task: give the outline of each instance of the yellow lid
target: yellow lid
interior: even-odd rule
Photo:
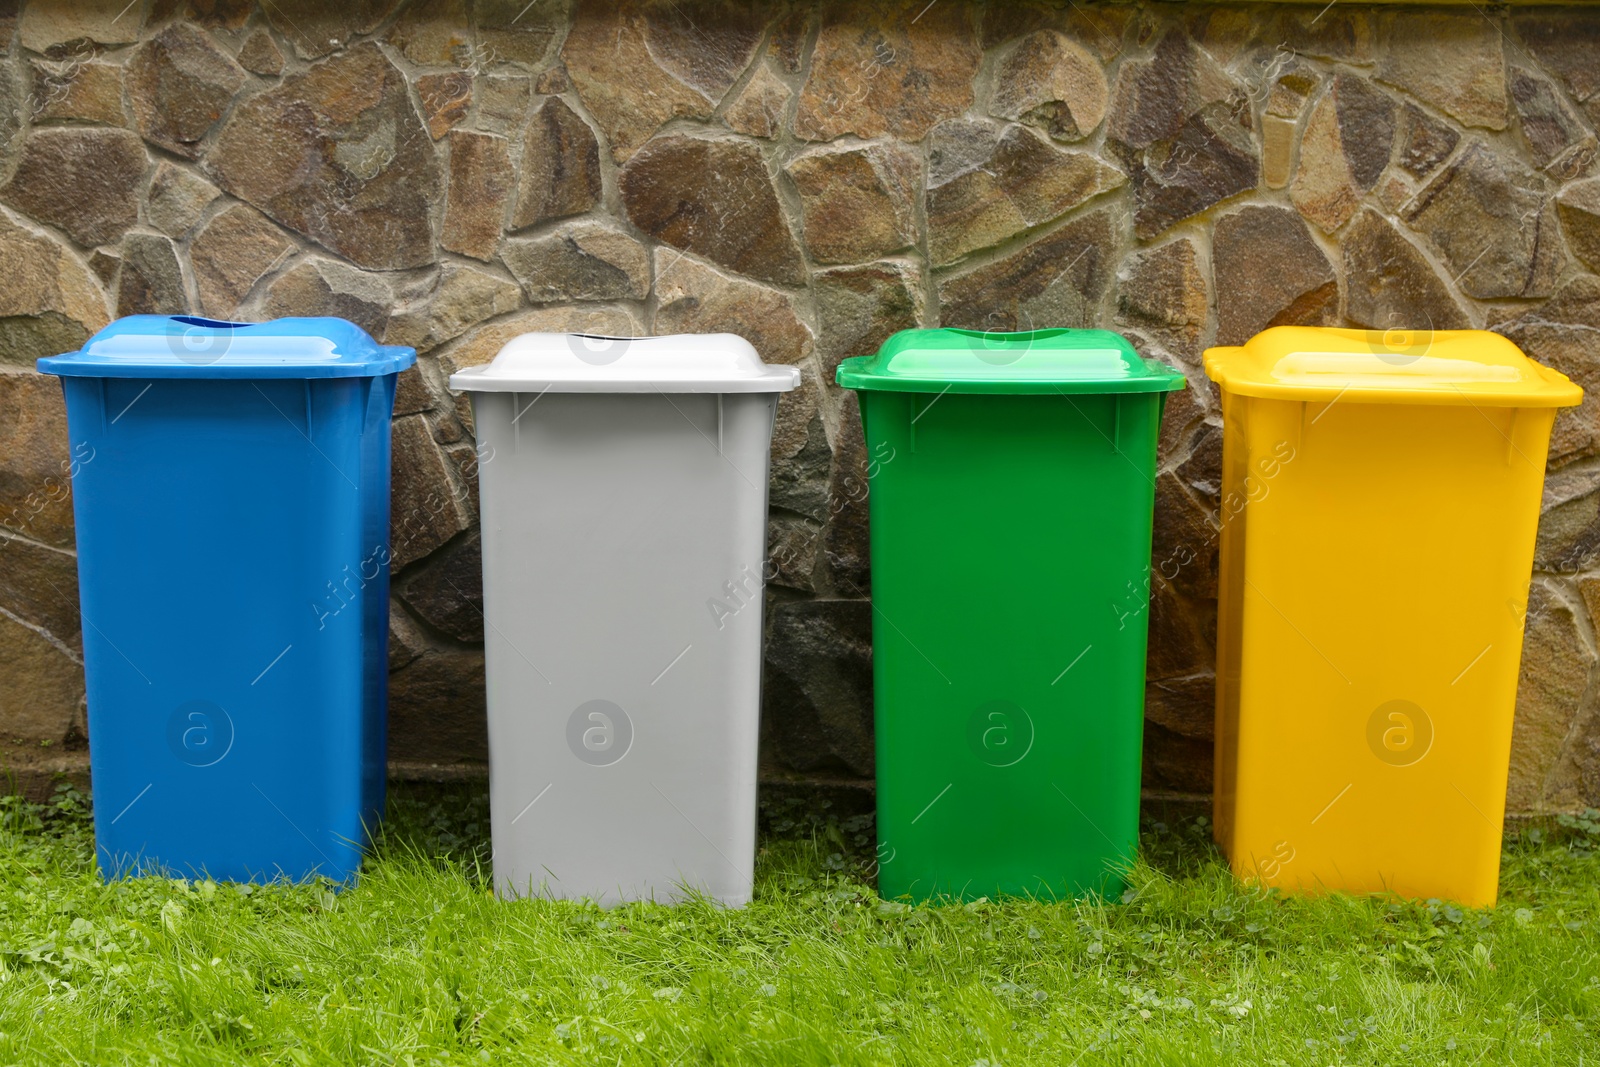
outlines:
[[[1515,344],[1493,332],[1473,330],[1442,331],[1400,330],[1376,331],[1287,326],[1266,329],[1241,347],[1215,347],[1204,352],[1205,374],[1231,393],[1257,397],[1303,401],[1341,400],[1370,403],[1459,404],[1531,407],[1565,407],[1580,404],[1583,390],[1563,375],[1529,359]]]

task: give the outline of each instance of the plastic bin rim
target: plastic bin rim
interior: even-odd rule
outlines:
[[[448,387],[454,392],[631,394],[726,394],[790,392],[800,386],[801,370],[792,365],[764,363],[751,342],[736,334],[720,333],[629,336],[579,332],[532,332],[507,340],[491,362],[459,369],[448,378]]]
[[[1185,387],[1183,373],[1158,361],[1142,358],[1124,336],[1105,329],[1052,327],[1012,332],[947,328],[901,330],[887,339],[875,354],[851,357],[841,361],[834,376],[838,385],[855,390],[930,393],[1041,395],[1073,395],[1171,392]],[[1002,369],[1007,363],[991,360],[995,369],[980,376],[966,376],[934,368],[923,368],[921,373],[894,367],[895,357],[912,352],[943,353],[978,348],[999,354],[1010,347],[1059,353],[1113,353],[1135,373],[1015,376]]]
[[[187,315],[143,315],[120,318],[93,335],[80,350],[38,359],[35,368],[42,373],[68,377],[237,380],[310,379],[381,376],[406,370],[417,361],[414,347],[380,344],[353,322],[333,317],[286,317],[259,323],[239,322]],[[319,360],[224,360],[228,345],[215,353],[206,349],[181,351],[173,346],[158,360],[137,351],[115,353],[91,351],[98,346],[111,346],[120,338],[150,339],[195,337],[197,332],[223,340],[243,336],[257,343],[275,338],[323,340],[330,344],[327,355]]]
[[[1386,382],[1365,382],[1329,373],[1327,384],[1275,379],[1262,372],[1263,352],[1252,353],[1252,346],[1261,345],[1266,353],[1282,351],[1280,355],[1317,354],[1323,350],[1309,341],[1310,335],[1325,335],[1331,343],[1323,347],[1331,354],[1361,354],[1360,346],[1343,346],[1353,335],[1375,332],[1325,328],[1277,327],[1261,332],[1244,345],[1208,347],[1202,356],[1205,375],[1227,393],[1246,397],[1308,402],[1498,407],[1553,408],[1577,406],[1583,400],[1583,389],[1560,372],[1534,361],[1502,335],[1478,330],[1426,331],[1433,336],[1454,340],[1463,335],[1483,335],[1484,342],[1513,348],[1530,374],[1511,382],[1492,380],[1455,382],[1398,376]],[[1272,343],[1282,338],[1297,339],[1303,334],[1308,341],[1285,346]]]

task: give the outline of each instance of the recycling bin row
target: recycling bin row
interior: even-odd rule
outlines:
[[[1488,332],[1409,333],[1276,327],[1240,347],[1208,350],[1204,370],[1219,387],[1224,427],[1216,681],[1215,836],[1240,877],[1291,890],[1387,891],[1483,904],[1495,899],[1520,638],[1553,412],[1582,399],[1578,387]],[[63,381],[73,447],[88,456],[74,479],[97,853],[104,876],[168,872],[242,880],[353,877],[383,811],[389,568],[389,426],[397,377],[416,357],[335,318],[246,324],[141,315],[114,323],[76,352],[39,361]],[[696,893],[739,906],[752,894],[768,473],[777,396],[799,386],[797,368],[767,365],[735,335],[634,338],[528,334],[448,383],[471,396],[478,437],[494,886],[503,896],[672,900]],[[1157,442],[1166,395],[1187,380],[1108,331],[1055,329],[1009,334],[909,329],[838,367],[838,384],[858,392],[869,455],[879,892],[909,900],[1118,895],[1137,850],[1146,650],[1152,601],[1151,551]]]

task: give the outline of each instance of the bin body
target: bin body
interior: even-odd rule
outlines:
[[[494,881],[500,895],[590,898],[606,906],[633,899],[676,900],[693,891],[737,907],[749,901],[753,876],[767,484],[777,393],[797,385],[798,370],[763,367],[746,341],[729,335],[623,339],[530,335],[512,341],[492,365],[453,376],[452,388],[471,390],[479,446]]]
[[[390,423],[396,374],[414,359],[410,349],[384,349],[342,320],[304,319],[251,326],[142,315],[114,323],[78,353],[39,361],[41,370],[62,375],[71,443],[79,465],[73,483],[97,854],[105,878],[148,873],[236,880],[347,878],[357,872],[367,829],[381,817],[384,803]]]
[[[886,897],[1060,896],[1117,893],[1136,850],[1156,439],[1165,391],[1182,385],[1180,374],[1140,359],[1121,337],[1101,331],[1051,331],[1001,336],[949,330],[899,333],[872,359],[845,361],[839,382],[859,389],[868,448],[880,894]]]
[[[1415,335],[1285,327],[1267,331],[1241,349],[1212,349],[1206,371],[1222,385],[1224,440],[1216,727],[1215,834],[1237,875],[1289,890],[1336,889],[1493,904],[1496,893],[1517,677],[1547,448],[1556,404],[1575,404],[1582,393],[1562,376],[1535,365],[1498,335],[1468,331]]]

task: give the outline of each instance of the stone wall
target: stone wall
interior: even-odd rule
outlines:
[[[504,340],[526,330],[737,331],[771,360],[800,366],[805,386],[782,401],[774,452],[764,757],[768,776],[863,782],[872,772],[865,462],[854,398],[831,384],[835,364],[907,326],[1112,326],[1187,372],[1193,388],[1173,396],[1161,442],[1146,774],[1150,790],[1198,794],[1209,788],[1219,443],[1216,396],[1199,371],[1200,350],[1281,323],[1495,328],[1590,389],[1592,399],[1558,419],[1528,624],[1510,801],[1513,811],[1600,803],[1595,616],[1600,610],[1600,278],[1600,178],[1594,177],[1600,102],[1600,12],[1578,6],[1506,9],[1132,3],[586,3],[557,0],[132,0],[61,0],[4,11],[0,41],[0,739],[10,767],[81,768],[84,732],[67,441],[58,384],[29,370],[35,357],[74,347],[116,314],[192,311],[215,316],[340,315],[423,356],[402,381],[395,428],[392,756],[408,772],[484,759],[479,557],[471,413],[443,387],[450,370],[489,360]]]

